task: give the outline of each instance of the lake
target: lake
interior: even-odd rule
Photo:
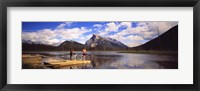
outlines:
[[[67,70],[67,68],[80,69],[178,69],[178,55],[156,54],[149,54],[125,53],[119,53],[116,51],[91,51],[87,52],[87,57],[91,60],[91,64],[81,65],[70,67],[66,67]],[[52,58],[54,58],[60,60],[66,60],[70,58],[69,53],[70,52],[63,52],[57,51],[59,52],[27,52],[25,53],[38,54],[49,56]],[[78,60],[81,60],[80,58],[82,54],[80,51],[75,51],[76,55],[74,55],[74,58]],[[43,58],[43,61],[48,61],[49,58],[47,57],[48,58]],[[65,68],[64,66],[63,68]],[[79,59],[78,58],[79,56]]]

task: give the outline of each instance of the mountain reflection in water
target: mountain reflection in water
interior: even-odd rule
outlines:
[[[125,53],[119,53],[115,51],[90,51],[92,52],[87,52],[91,59],[91,64],[78,65],[69,67],[63,67],[61,68],[72,69],[178,69],[178,56],[176,55],[167,55],[161,54],[163,55],[149,54],[143,54]],[[69,59],[69,52],[30,52],[33,53],[47,55],[57,59],[64,60]],[[48,62],[48,58],[47,58],[43,60]],[[76,52],[76,53],[81,55],[81,52]]]

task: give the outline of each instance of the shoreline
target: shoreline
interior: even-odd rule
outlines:
[[[91,60],[72,60],[56,59],[55,58],[48,56],[46,56],[38,54],[23,54],[22,57],[22,69],[49,69],[47,68],[52,69],[53,69],[57,68],[55,69],[66,68],[77,68],[72,66],[79,66],[84,65],[91,64]],[[46,61],[44,61],[44,58],[48,60]]]
[[[22,69],[44,69],[45,68],[42,64],[42,55],[36,54],[35,55],[31,54],[23,54],[22,57]]]
[[[160,51],[148,50],[150,51],[143,50],[139,50],[137,51],[119,51],[116,53],[126,53],[139,54],[151,54],[164,55],[178,55],[178,51]]]

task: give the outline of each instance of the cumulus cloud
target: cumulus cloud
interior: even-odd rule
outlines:
[[[66,27],[64,26],[72,26],[70,25],[74,22],[67,22],[63,23],[57,26],[56,29],[62,29]]]
[[[113,38],[119,41],[120,41],[130,47],[132,47],[140,45],[155,38],[164,33],[172,27],[178,24],[178,22],[174,21],[157,21],[153,22],[135,22],[136,25],[132,26],[132,22],[112,22],[100,24],[95,24],[93,25],[89,28],[85,26],[82,26],[71,28],[65,26],[70,26],[74,23],[72,22],[66,22],[59,25],[54,29],[45,29],[39,30],[32,32],[23,32],[22,35],[22,39],[24,40],[28,40],[34,42],[51,45],[57,45],[67,40],[74,40],[83,44],[91,37],[93,33],[98,34],[101,36]]]
[[[161,35],[174,26],[178,24],[178,22],[174,21],[164,21],[162,22],[137,22],[137,23],[136,27],[132,27],[131,24],[131,22],[122,22],[117,26],[119,27],[126,26],[126,28],[122,30],[121,31],[111,35],[107,35],[107,36],[121,41],[125,43],[126,45],[131,46],[139,46],[137,45],[142,44],[145,42],[141,40],[147,40],[149,41]],[[127,35],[131,35],[132,36],[127,36]],[[137,36],[134,36],[135,35]]]
[[[104,36],[110,35],[108,34],[111,32],[118,32],[120,27],[129,28],[131,28],[132,24],[132,22],[119,22],[121,23],[114,22],[109,22],[111,23],[107,23],[105,26],[105,28],[106,29],[102,30],[102,25],[100,29],[99,27],[99,35]],[[99,25],[94,25],[97,26],[101,26]],[[104,32],[104,30],[105,30],[105,31]]]
[[[133,27],[132,26],[132,22],[121,22],[119,25],[119,27],[124,27],[122,26],[129,28]]]
[[[127,43],[127,46],[131,47],[135,47],[141,45],[143,43],[137,42],[129,42],[131,43]]]
[[[113,31],[116,32],[118,31],[119,27],[115,22],[110,22],[112,23],[107,23],[106,25],[107,27],[105,29],[106,31],[111,32]]]
[[[109,37],[117,40],[120,41],[126,45],[130,47],[134,47],[142,44],[144,43],[143,39],[144,41],[143,37],[142,37],[138,35],[131,35],[127,36],[115,35],[109,35],[111,36],[107,36]]]
[[[52,43],[48,40],[51,38],[55,37],[55,35],[51,29],[45,29],[40,31],[34,32],[23,32],[22,35],[22,39],[24,40],[28,40],[34,42],[45,44],[50,44]]]
[[[127,36],[127,39],[131,40],[136,41],[144,40],[143,37],[136,35],[129,35],[131,36]]]
[[[141,32],[142,35],[144,39],[150,40],[156,37],[161,35],[174,26],[178,24],[178,22],[172,21],[167,21],[169,22],[166,21],[164,22],[140,22],[139,21],[138,26],[142,27],[146,27],[148,29],[145,31]]]
[[[80,27],[82,28],[76,28],[66,29],[54,30],[54,33],[58,36],[59,36],[64,39],[72,39],[79,38],[80,35],[84,33],[91,31],[90,30],[84,27]]]
[[[102,24],[94,24],[93,27],[98,27],[99,28],[103,26]]]
[[[22,35],[22,39],[26,41],[27,40],[38,43],[43,44],[53,45],[57,45],[65,41],[66,40],[74,40],[80,37],[80,35],[85,34],[83,33],[89,32],[92,30],[90,29],[85,28],[87,27],[83,27],[79,28],[69,28],[71,29],[66,28],[62,28],[60,29],[56,28],[55,30],[47,29],[40,30],[33,32],[23,32]],[[61,25],[58,26],[61,26],[62,25],[63,27],[62,23]]]

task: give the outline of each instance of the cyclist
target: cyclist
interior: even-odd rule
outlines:
[[[74,53],[74,50],[72,48],[70,51],[70,60],[72,60],[72,57]]]
[[[86,50],[87,52],[86,48],[84,48],[82,49],[83,55],[83,59],[81,60],[85,60],[86,56]]]

